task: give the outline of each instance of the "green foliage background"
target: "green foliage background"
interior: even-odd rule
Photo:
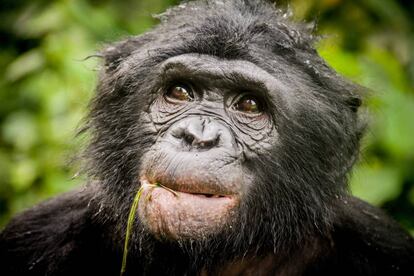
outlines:
[[[51,196],[71,189],[85,181],[80,177],[72,178],[79,165],[75,156],[87,141],[87,137],[75,138],[76,129],[80,127],[94,89],[99,62],[96,58],[84,59],[96,52],[105,44],[129,35],[142,33],[157,22],[151,15],[160,12],[179,0],[56,0],[52,1],[16,0],[1,0],[0,8],[0,225],[4,225],[13,214]],[[414,233],[414,38],[414,6],[410,0],[282,0],[277,3],[283,6],[290,5],[295,12],[297,20],[318,20],[318,33],[326,36],[318,45],[319,53],[340,73],[372,90],[366,105],[369,111],[370,127],[364,140],[361,160],[350,177],[352,190],[355,195],[383,208]]]

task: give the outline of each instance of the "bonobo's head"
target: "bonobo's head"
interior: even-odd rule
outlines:
[[[105,49],[102,53],[105,63],[91,111],[89,127],[93,136],[88,152],[90,172],[102,187],[102,206],[106,206],[105,219],[117,222],[118,238],[122,243],[129,209],[138,189],[142,186],[143,192],[138,205],[138,213],[133,231],[137,243],[145,237],[161,243],[208,244],[210,248],[228,246],[234,251],[256,248],[269,244],[277,251],[325,233],[329,229],[332,216],[331,203],[346,191],[347,174],[357,155],[361,128],[357,115],[360,100],[357,87],[345,81],[326,65],[314,49],[315,38],[305,25],[292,23],[286,14],[264,1],[252,0],[217,1],[190,2],[169,10],[160,16],[162,22],[159,26],[143,35],[129,38]]]

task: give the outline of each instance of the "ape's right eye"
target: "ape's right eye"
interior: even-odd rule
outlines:
[[[192,91],[190,87],[186,85],[182,84],[177,84],[179,85],[174,85],[169,88],[166,94],[167,97],[175,100],[182,101],[192,101],[194,100],[194,96]]]

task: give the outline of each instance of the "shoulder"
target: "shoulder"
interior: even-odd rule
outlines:
[[[340,198],[335,211],[336,220],[333,226],[332,237],[329,253],[325,257],[324,265],[331,272],[335,271],[335,275],[413,275],[414,271],[414,238],[407,232],[396,222],[388,216],[381,210],[361,200],[354,197]]]
[[[22,274],[39,275],[52,273],[57,270],[61,263],[79,257],[78,254],[85,245],[91,230],[90,223],[91,212],[90,203],[94,196],[94,187],[87,186],[51,199],[40,204],[16,216],[6,227],[0,234],[0,258],[5,266],[5,271],[15,275]]]

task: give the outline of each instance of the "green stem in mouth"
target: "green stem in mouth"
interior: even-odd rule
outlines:
[[[170,188],[167,187],[159,183],[154,184],[158,187],[164,188],[165,189],[170,192],[175,196],[178,197],[178,193]]]
[[[122,264],[120,274],[120,276],[123,276],[126,270],[126,266],[128,253],[128,245],[135,216],[138,204],[139,201],[142,194],[143,189],[142,185],[138,190],[135,196],[129,213],[126,232],[125,237],[123,253]]]
[[[129,247],[128,246],[132,228],[134,221],[139,201],[141,197],[143,189],[143,185],[141,185],[141,186],[138,190],[135,196],[132,204],[130,210],[128,218],[127,227],[125,237],[123,252],[122,264],[121,267],[120,276],[123,276],[126,270],[126,268],[128,252]],[[163,188],[170,192],[175,196],[178,197],[178,194],[173,190],[159,183],[155,183],[157,184],[146,184],[146,186],[148,186],[152,188]]]

